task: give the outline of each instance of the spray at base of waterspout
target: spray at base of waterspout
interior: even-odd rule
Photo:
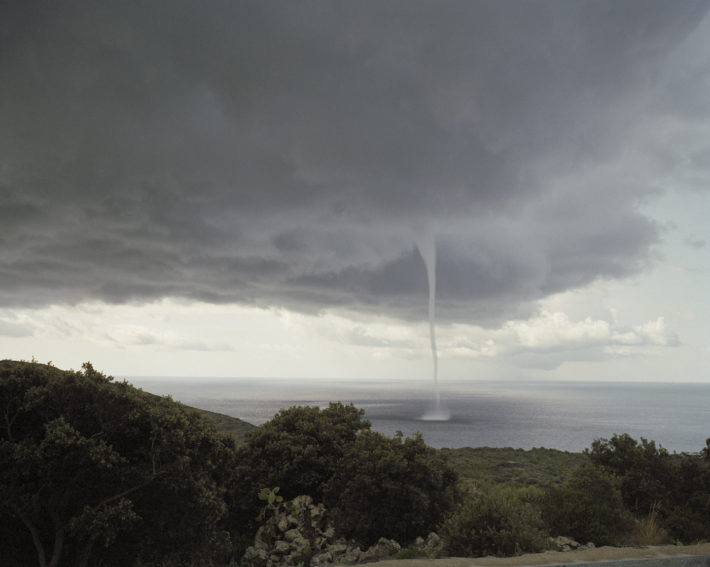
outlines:
[[[427,412],[418,419],[425,421],[449,421],[451,417],[451,413],[447,408],[442,408],[441,401],[440,392],[437,384],[436,391],[436,403],[435,408]]]
[[[446,409],[436,409],[422,415],[418,420],[425,421],[449,421],[451,418],[451,412]]]

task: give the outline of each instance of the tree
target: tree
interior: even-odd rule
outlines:
[[[392,440],[371,430],[363,411],[352,406],[332,402],[328,408],[294,407],[283,410],[271,420],[249,435],[246,443],[238,452],[239,465],[234,495],[235,525],[249,528],[243,533],[245,544],[256,530],[256,519],[260,506],[257,496],[262,488],[280,487],[279,494],[289,501],[299,495],[309,495],[316,502],[326,504],[332,515],[336,529],[341,535],[357,538],[364,546],[382,537],[398,538],[403,543],[427,532],[438,523],[451,503],[456,477],[441,453],[425,445],[421,436],[404,440],[401,435]]]
[[[592,463],[601,466],[621,479],[621,492],[625,503],[636,515],[645,515],[660,502],[671,500],[670,492],[675,481],[675,467],[670,455],[663,447],[657,447],[655,442],[641,438],[640,443],[627,434],[613,436],[609,439],[598,439],[593,442],[589,454]]]
[[[281,495],[288,500],[302,494],[308,494],[318,501],[322,500],[323,488],[333,474],[346,449],[354,442],[359,432],[370,428],[370,423],[364,419],[364,410],[340,403],[330,403],[328,407],[322,410],[318,407],[298,406],[282,410],[273,418],[258,429],[250,433],[246,443],[239,451],[241,479],[248,481],[253,479],[253,485],[260,487],[281,486]]]
[[[594,464],[590,464],[579,467],[564,486],[550,488],[543,504],[543,515],[553,535],[566,535],[583,542],[591,541],[599,545],[610,545],[619,544],[631,528],[631,517],[623,504],[620,479],[606,470]]]
[[[437,528],[456,499],[457,476],[442,453],[426,445],[420,434],[405,439],[400,431],[393,439],[374,432],[364,430],[348,448],[326,490],[325,503],[332,512],[336,528],[341,534],[354,539],[363,546],[370,546],[383,536],[407,544]]]
[[[234,467],[235,449],[232,439],[217,434],[212,425],[196,414],[168,398],[159,398],[106,376],[87,363],[80,372],[60,370],[49,365],[4,360],[0,362],[0,527],[0,553],[9,565],[29,565],[32,554],[39,567],[55,567],[60,564],[87,565],[130,565],[142,562],[169,565],[208,564],[216,557],[227,556],[231,542],[223,524],[226,508],[223,497]]]
[[[650,513],[658,513],[661,524],[675,540],[691,543],[705,538],[710,526],[710,444],[710,440],[706,441],[706,447],[697,454],[669,454],[666,450],[643,438],[638,442],[626,434],[614,436],[610,439],[595,440],[589,453],[592,461],[621,478],[621,491],[624,501],[637,517],[643,517]]]
[[[675,455],[673,480],[667,492],[667,500],[663,502],[662,517],[663,525],[674,540],[686,543],[693,543],[707,539],[707,535],[710,531],[710,461],[703,458],[701,454],[687,454]]]
[[[248,542],[256,528],[256,519],[261,505],[257,497],[262,488],[280,487],[280,495],[289,500],[301,495],[309,495],[317,502],[323,502],[324,488],[335,472],[346,450],[356,439],[358,432],[369,429],[370,423],[364,419],[364,411],[353,406],[340,403],[332,403],[326,408],[298,406],[282,410],[268,422],[248,434],[246,442],[238,451],[237,481],[234,485],[232,495],[233,523],[235,530],[241,530],[244,542]]]

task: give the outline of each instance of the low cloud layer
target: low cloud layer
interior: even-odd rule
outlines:
[[[424,231],[436,234],[438,313],[443,320],[491,324],[532,314],[539,299],[604,278],[625,278],[650,266],[661,229],[639,209],[645,201],[668,190],[706,187],[710,174],[708,139],[710,38],[706,1],[376,2],[225,2],[66,3],[19,2],[2,4],[0,36],[0,306],[36,306],[92,300],[119,303],[179,297],[211,302],[283,307],[308,312],[329,309],[374,312],[407,319],[426,318],[427,277],[414,242]],[[10,321],[9,333],[24,332]]]
[[[0,341],[27,338],[28,358],[38,353],[31,346],[40,343],[61,346],[41,356],[56,360],[69,350],[82,357],[88,351],[99,357],[117,351],[124,373],[166,372],[166,359],[174,364],[174,373],[222,375],[238,368],[252,377],[289,369],[296,376],[317,372],[319,376],[339,376],[354,371],[359,377],[376,376],[385,368],[385,375],[412,379],[428,373],[431,367],[426,323],[397,322],[386,318],[328,313],[318,318],[285,310],[262,310],[235,305],[220,305],[174,300],[165,300],[147,305],[107,305],[99,302],[85,303],[78,307],[58,306],[38,310],[0,309]],[[539,314],[524,321],[508,321],[495,330],[468,324],[439,325],[438,346],[447,378],[469,376],[473,367],[482,378],[506,367],[507,372],[569,369],[569,363],[643,361],[668,363],[685,346],[660,316],[639,324],[618,321],[614,312],[578,319],[556,310],[542,309]],[[649,379],[647,371],[638,378]]]

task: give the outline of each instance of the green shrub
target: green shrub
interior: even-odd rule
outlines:
[[[648,515],[653,510],[654,516],[653,528],[659,531],[658,538],[662,537],[664,530],[674,540],[690,543],[706,538],[710,530],[710,443],[698,454],[669,454],[666,450],[643,438],[638,442],[626,434],[613,436],[610,440],[604,439],[595,440],[589,452],[590,460],[621,478],[621,494],[626,505],[637,517],[642,530],[644,523],[648,523]]]
[[[441,530],[446,552],[451,555],[464,556],[509,556],[527,552],[539,552],[546,548],[548,540],[548,534],[542,523],[538,509],[519,491],[497,487],[478,491],[469,497],[463,505],[445,521]]]
[[[609,439],[598,439],[593,442],[589,452],[591,463],[601,466],[618,477],[621,482],[620,486],[622,498],[629,509],[640,517],[647,514],[658,501],[667,501],[672,497],[670,492],[676,481],[674,463],[671,456],[663,447],[657,446],[654,441],[649,441],[643,438],[638,442],[627,434],[613,436]]]
[[[593,542],[598,545],[608,545],[619,544],[626,536],[631,528],[632,520],[623,503],[620,487],[620,479],[600,467],[592,465],[585,465],[576,470],[570,480],[562,487],[551,487],[543,503],[543,516],[553,535],[562,535],[571,537],[581,542]]]
[[[0,360],[0,415],[5,426],[0,430],[0,555],[7,566],[39,564],[82,565],[190,564],[223,561],[231,549],[225,521],[227,511],[224,497],[235,467],[234,440],[216,433],[212,424],[168,398],[159,398],[99,373],[87,362],[80,372],[64,371],[48,365]]]
[[[257,495],[265,487],[279,486],[281,497],[290,500],[300,495],[309,495],[317,502],[323,502],[325,487],[335,473],[348,447],[354,443],[358,432],[369,429],[370,423],[364,419],[364,411],[353,406],[340,403],[331,403],[328,408],[298,406],[282,410],[269,421],[247,435],[245,444],[238,448],[237,482],[233,486],[231,499],[232,521],[238,544],[237,552],[241,552],[251,541],[257,528],[257,517],[262,507]]]
[[[355,442],[358,432],[370,429],[370,423],[364,419],[364,411],[350,404],[332,403],[326,408],[299,406],[282,410],[273,418],[247,436],[246,444],[239,449],[239,475],[242,482],[248,484],[253,495],[265,486],[280,486],[282,497],[289,499],[306,493],[316,501],[322,501],[324,487],[334,474],[346,450]]]
[[[336,529],[344,536],[352,538],[365,547],[376,543],[380,537],[394,539],[406,545],[437,528],[456,499],[456,476],[441,453],[427,446],[419,434],[412,438],[403,438],[401,432],[392,439],[378,433],[366,431],[361,433],[346,452],[338,470],[328,487],[325,501],[333,516]]]
[[[327,408],[295,407],[284,410],[249,436],[237,454],[240,460],[233,496],[235,529],[248,536],[240,540],[248,542],[257,528],[256,519],[261,505],[256,497],[264,486],[280,486],[279,494],[288,499],[305,494],[326,505],[332,515],[336,529],[341,535],[356,539],[363,547],[376,543],[380,537],[391,538],[405,544],[435,529],[455,500],[456,474],[448,465],[444,455],[426,445],[420,436],[404,439],[401,434],[392,439],[369,430],[370,424],[363,419],[364,412],[351,405],[333,403]]]
[[[689,544],[705,542],[710,538],[710,495],[706,494],[699,495],[696,498],[688,502],[686,506],[676,506],[666,513],[663,524],[674,540]]]

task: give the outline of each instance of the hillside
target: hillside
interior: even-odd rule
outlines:
[[[202,415],[214,423],[216,427],[220,432],[232,435],[236,440],[238,444],[242,444],[248,432],[256,429],[256,426],[241,419],[222,414],[188,406],[191,409]]]
[[[563,484],[577,467],[586,462],[588,458],[584,453],[571,453],[553,449],[535,448],[528,450],[519,449],[482,447],[476,448],[465,447],[456,449],[441,449],[443,453],[448,455],[450,464],[454,467],[464,482],[471,484],[489,483],[494,484],[506,484],[510,486],[542,486]]]
[[[243,443],[248,432],[258,427],[238,418],[215,412],[198,408],[180,403],[186,408],[195,412],[211,421],[220,432],[231,435],[236,441],[239,446]],[[153,393],[147,393],[157,399],[163,397]]]

